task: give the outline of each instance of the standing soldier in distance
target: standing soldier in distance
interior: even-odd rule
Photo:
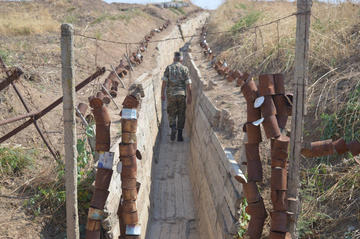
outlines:
[[[169,65],[166,69],[164,73],[162,84],[162,89],[161,93],[163,102],[165,99],[165,88],[167,95],[167,110],[169,122],[169,125],[171,129],[171,141],[174,141],[176,136],[176,129],[178,133],[177,141],[183,141],[182,131],[184,127],[185,121],[186,103],[190,105],[192,101],[191,84],[191,80],[189,76],[189,71],[187,67],[182,64],[182,56],[180,52],[175,52],[173,64]]]

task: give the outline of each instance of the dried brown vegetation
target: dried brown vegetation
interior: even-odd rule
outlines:
[[[356,0],[334,3],[313,2],[310,36],[309,73],[307,99],[307,105],[308,111],[305,122],[304,136],[306,141],[313,141],[321,139],[345,137],[347,141],[360,137],[360,28],[360,5]],[[294,67],[296,15],[263,27],[255,27],[289,15],[296,12],[296,4],[292,2],[275,1],[267,2],[241,1],[229,0],[216,11],[210,19],[208,32],[227,31],[233,31],[222,34],[209,34],[208,39],[210,45],[219,58],[226,58],[229,65],[239,70],[251,72],[257,75],[264,73],[284,72],[287,77],[287,88],[291,91],[292,87],[291,83]],[[350,154],[343,157],[339,156],[315,159],[303,159],[302,168],[302,212],[299,223],[300,238],[359,238],[360,229],[359,222],[360,203],[357,198],[360,192],[359,166]]]

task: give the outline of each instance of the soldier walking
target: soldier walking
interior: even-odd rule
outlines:
[[[190,105],[192,101],[191,86],[191,80],[189,76],[189,71],[187,67],[182,64],[182,56],[180,52],[175,52],[174,56],[174,60],[173,64],[169,65],[166,69],[164,73],[162,84],[162,89],[161,93],[163,102],[165,99],[165,90],[166,88],[167,100],[167,110],[169,122],[169,125],[171,129],[171,141],[174,141],[177,133],[177,141],[183,141],[183,137],[182,134],[185,122],[186,103]]]

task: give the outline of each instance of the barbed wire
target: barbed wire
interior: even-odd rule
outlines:
[[[271,21],[263,24],[256,25],[256,26],[240,28],[241,29],[235,30],[219,31],[213,32],[207,32],[208,35],[230,33],[242,32],[246,32],[255,29],[273,24],[291,17],[293,16],[309,14],[312,12],[308,11],[305,11],[303,12],[295,12],[291,14],[285,16]],[[135,45],[143,43],[141,42],[126,42],[116,41],[105,39],[101,39],[94,37],[85,35],[80,33],[74,32],[74,35],[89,39],[105,42],[122,45]],[[200,37],[203,35],[199,34],[192,34],[194,35],[190,35],[181,37],[174,37],[158,40],[149,41],[146,43],[156,43],[168,41],[172,40],[176,40],[188,38]]]

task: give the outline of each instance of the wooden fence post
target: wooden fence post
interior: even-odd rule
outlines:
[[[296,229],[297,221],[300,210],[300,201],[298,195],[298,190],[300,186],[300,165],[299,167],[301,155],[300,153],[303,134],[303,118],[305,110],[306,87],[308,76],[308,61],[309,39],[311,9],[312,1],[310,0],[297,0],[297,10],[298,14],[297,17],[296,40],[295,65],[294,83],[295,87],[293,106],[290,145],[290,155],[289,162],[290,160],[288,180],[288,198],[292,198],[297,200],[289,200],[289,211],[294,213],[289,222],[289,231],[293,239],[298,238]]]
[[[62,74],[63,100],[64,130],[65,161],[65,175],[66,197],[66,213],[67,235],[67,239],[79,239],[78,211],[77,198],[77,151],[76,146],[77,142],[76,137],[75,103],[75,91],[74,68],[73,39],[73,27],[68,24],[61,24],[61,52]]]

